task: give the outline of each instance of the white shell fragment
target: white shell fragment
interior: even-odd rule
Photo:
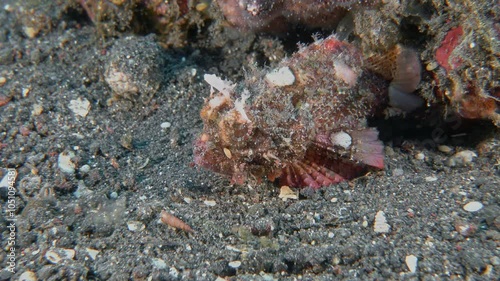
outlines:
[[[331,135],[331,140],[332,144],[343,147],[345,149],[349,148],[352,143],[352,139],[350,135],[342,131]]]
[[[374,226],[374,231],[377,233],[388,233],[390,230],[390,226],[387,222],[385,215],[386,214],[382,211],[378,211],[375,217]]]
[[[100,251],[95,249],[90,248],[86,247],[88,248],[85,248],[87,252],[87,253],[93,261],[94,260],[95,260]]]
[[[212,207],[216,205],[216,201],[212,200],[206,200],[205,199],[204,204],[210,207]]]
[[[478,156],[475,152],[468,150],[464,150],[459,152],[458,152],[448,159],[447,164],[449,166],[454,167],[452,166],[466,165],[473,161],[473,159]]]
[[[289,199],[297,200],[298,198],[298,196],[296,192],[295,192],[287,186],[283,186],[280,188],[280,192],[279,197],[280,198],[284,201],[286,201]]]
[[[133,232],[142,231],[144,228],[145,230],[145,226],[142,222],[138,221],[128,221],[127,224],[128,229]]]
[[[76,166],[71,160],[71,158],[75,157],[75,154],[71,151],[67,153],[64,152],[59,154],[58,159],[58,166],[59,168],[63,173],[72,174],[75,172],[75,168]]]
[[[71,100],[69,106],[68,106],[75,114],[80,116],[82,117],[86,117],[90,109],[90,102],[86,99],[85,98],[83,99],[79,98],[75,100]]]
[[[412,255],[408,255],[407,257],[406,255],[405,262],[406,264],[411,273],[415,273],[416,271],[418,260],[418,258],[416,256]]]
[[[290,69],[289,67],[281,67],[283,68],[276,69],[266,74],[265,78],[266,80],[271,86],[280,87],[292,85],[295,81],[295,77],[293,73]]]
[[[471,212],[475,212],[481,210],[483,208],[483,204],[482,203],[477,201],[472,201],[474,202],[470,202],[463,206],[463,209],[466,211]]]
[[[26,271],[20,275],[18,280],[21,281],[34,281],[38,280],[36,274],[34,272],[30,271]]]
[[[70,260],[74,258],[76,253],[75,250],[71,249],[59,248],[52,248],[46,252],[45,257],[48,261],[54,264],[60,263],[61,261],[66,260]]]
[[[228,263],[229,267],[237,269],[238,268],[241,266],[241,261],[237,260],[236,261],[232,261]]]

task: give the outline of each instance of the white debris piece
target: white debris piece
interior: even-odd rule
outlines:
[[[83,99],[79,98],[75,100],[71,100],[69,106],[68,106],[75,114],[80,116],[82,117],[86,117],[90,109],[90,102],[86,99],[85,98]]]
[[[480,202],[476,201],[472,201],[463,206],[463,209],[466,211],[471,212],[475,212],[481,210],[483,208],[483,204]]]
[[[437,181],[438,178],[435,176],[428,176],[424,179],[428,182],[432,182]]]
[[[75,157],[75,154],[71,151],[66,153],[64,152],[60,153],[58,157],[58,166],[61,171],[68,174],[74,174],[76,165],[71,161],[71,158]]]
[[[378,211],[375,217],[374,226],[374,231],[377,233],[388,233],[390,230],[390,226],[387,222],[385,215],[386,214],[382,211]]]
[[[153,266],[159,269],[165,269],[167,268],[167,264],[166,263],[163,259],[157,258],[152,258],[152,262]]]
[[[296,192],[295,192],[287,186],[283,186],[280,188],[280,192],[279,197],[280,198],[284,201],[286,201],[289,199],[297,200],[298,198],[298,196]]]
[[[465,165],[473,161],[473,159],[478,156],[475,152],[468,150],[464,150],[459,152],[458,152],[448,159],[447,164],[447,165],[452,167],[454,166]]]
[[[229,81],[224,80],[212,74],[205,74],[204,76],[204,80],[214,88],[221,92],[224,96],[229,97],[231,92],[234,90],[235,84],[233,84]]]
[[[339,146],[340,146],[345,149],[349,148],[352,143],[352,139],[350,135],[342,131],[331,135],[330,139],[331,139],[332,144]]]
[[[205,199],[204,204],[210,207],[212,207],[216,205],[216,201],[212,200],[206,200]]]
[[[145,230],[145,226],[142,222],[138,221],[128,221],[127,224],[128,229],[133,232],[142,231],[144,228]]]
[[[411,273],[415,273],[416,271],[418,260],[418,258],[416,256],[412,255],[407,255],[405,259],[406,264]]]
[[[237,269],[238,268],[241,266],[241,261],[237,260],[236,261],[232,261],[228,263],[229,267]]]
[[[283,68],[275,69],[265,75],[265,79],[271,86],[280,87],[292,85],[295,81],[295,77],[293,73],[290,69],[289,67],[281,67]]]
[[[95,260],[100,251],[95,249],[90,248],[86,247],[88,248],[85,248],[88,254],[92,260]]]
[[[34,281],[38,280],[36,274],[34,272],[30,271],[25,271],[20,275],[18,280],[21,281]]]

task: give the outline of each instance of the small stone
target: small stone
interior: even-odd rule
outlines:
[[[43,106],[40,104],[34,104],[33,107],[32,112],[31,112],[33,116],[37,116],[41,114],[43,111]]]
[[[45,255],[45,258],[50,262],[54,264],[56,264],[60,263],[63,259],[68,260],[69,260],[73,259],[76,253],[73,249],[55,248],[48,250]]]
[[[280,189],[280,193],[278,197],[282,199],[283,201],[287,201],[289,199],[297,200],[298,198],[298,196],[296,192],[295,192],[287,186],[282,186]]]
[[[241,265],[241,261],[237,260],[236,261],[232,261],[228,263],[229,267],[236,269],[240,267]]]
[[[59,154],[58,159],[58,166],[60,170],[64,173],[69,174],[74,174],[76,165],[71,161],[71,158],[75,157],[74,153],[70,151],[71,152],[64,152]]]
[[[295,77],[293,73],[290,69],[289,67],[281,67],[283,68],[276,69],[266,74],[265,78],[266,80],[271,86],[280,87],[292,85],[295,81]]]
[[[179,272],[175,267],[171,267],[169,270],[169,275],[175,278],[177,278],[179,276]]]
[[[390,225],[388,224],[386,219],[385,214],[383,211],[378,211],[375,217],[374,226],[374,231],[377,233],[388,233],[390,229]]]
[[[82,117],[86,117],[90,109],[90,102],[86,99],[84,97],[83,101],[81,98],[76,99],[78,100],[71,100],[69,106],[68,106],[73,112],[73,113]]]
[[[22,91],[22,97],[26,98],[26,96],[27,98],[30,91],[30,88],[23,88]]]
[[[91,169],[89,165],[86,164],[84,165],[81,167],[80,166],[79,172],[83,174],[87,174],[90,170]]]
[[[7,81],[7,79],[6,78],[2,76],[1,78],[0,76],[0,86],[3,86]]]
[[[440,145],[437,147],[439,151],[447,154],[451,153],[453,150],[452,148],[446,145]]]
[[[23,29],[24,33],[30,38],[32,38],[36,37],[36,36],[39,32],[39,30],[32,27],[24,26]]]
[[[90,248],[86,248],[86,250],[88,254],[92,260],[95,260],[100,251],[95,249]]]
[[[424,160],[425,158],[425,154],[420,152],[421,153],[417,153],[415,156],[415,159],[420,160]]]
[[[110,198],[113,199],[117,199],[118,197],[118,193],[114,191],[110,193]]]
[[[159,269],[165,269],[167,268],[167,264],[166,263],[163,259],[157,258],[152,258],[152,262],[153,266]]]
[[[216,201],[212,200],[205,200],[204,203],[206,205],[212,207],[216,205]]]
[[[187,202],[185,203],[190,204],[192,202],[192,198],[188,197],[185,197],[183,198],[184,202]]]
[[[465,165],[473,161],[473,159],[478,155],[474,152],[469,150],[465,150],[459,152],[455,154],[447,160],[446,164],[451,167],[457,166],[460,165]]]
[[[169,122],[164,122],[160,124],[160,126],[162,129],[166,129],[171,127],[171,123]]]
[[[424,179],[428,182],[432,182],[437,181],[438,178],[435,176],[429,176]]]
[[[415,273],[417,268],[418,258],[416,256],[412,255],[407,255],[405,259],[406,264],[411,273]]]
[[[466,211],[471,212],[475,212],[481,210],[483,208],[483,204],[480,202],[476,201],[472,201],[463,206],[463,209]]]
[[[398,176],[402,176],[404,174],[404,170],[400,168],[396,168],[394,169],[393,170],[392,175],[398,177]]]
[[[31,271],[26,271],[20,275],[18,280],[21,281],[36,281],[37,279],[37,277],[35,273]]]
[[[128,221],[127,224],[128,229],[133,232],[136,232],[141,231],[145,229],[145,226],[142,222],[138,221]]]

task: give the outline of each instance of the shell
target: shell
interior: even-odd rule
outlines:
[[[256,70],[240,83],[235,84],[212,75],[205,75],[205,79],[213,88],[201,111],[204,127],[203,132],[194,145],[194,164],[231,177],[232,183],[241,184],[248,180],[260,182],[265,177],[273,181],[279,179],[280,184],[292,187],[310,187],[315,189],[357,177],[373,170],[384,169],[383,143],[378,138],[377,129],[367,127],[366,118],[374,115],[388,104],[387,91],[390,83],[381,76],[365,68],[361,53],[353,46],[331,36],[301,49],[290,57],[282,61],[275,70]],[[282,82],[277,73],[284,74]],[[269,80],[269,72],[274,76]],[[294,76],[291,80],[290,73]]]

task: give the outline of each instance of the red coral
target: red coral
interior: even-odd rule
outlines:
[[[449,30],[442,42],[440,46],[436,51],[436,59],[439,64],[440,65],[445,68],[448,73],[451,70],[455,69],[461,65],[462,61],[460,57],[451,57],[457,46],[460,44],[464,32],[462,27],[458,26]],[[452,58],[450,62],[450,57]]]

